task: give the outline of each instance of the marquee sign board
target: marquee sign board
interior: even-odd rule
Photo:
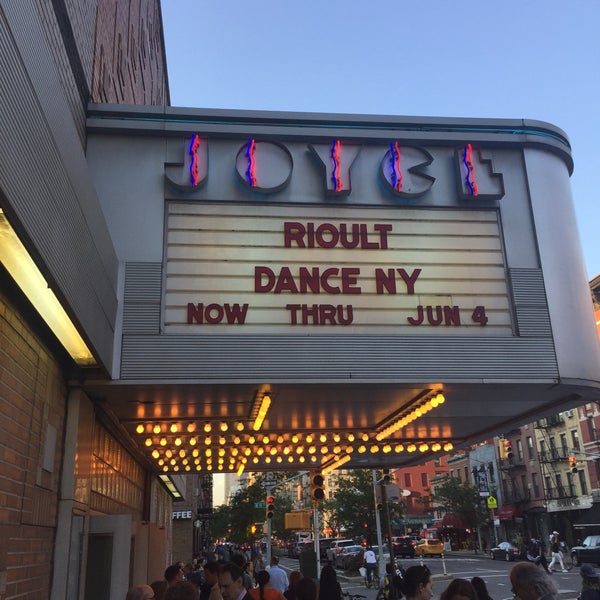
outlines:
[[[381,209],[366,211],[357,208],[300,206],[284,207],[253,204],[167,203],[165,326],[166,333],[289,333],[307,329],[312,333],[384,333],[486,336],[511,336],[512,328],[497,210],[461,210]]]

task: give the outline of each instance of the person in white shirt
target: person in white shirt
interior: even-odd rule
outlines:
[[[289,585],[289,582],[287,574],[278,564],[279,560],[277,557],[273,556],[270,561],[270,567],[269,569],[270,579],[269,583],[270,587],[277,589],[282,594],[286,591]]]
[[[369,546],[364,553],[364,561],[366,570],[366,574],[367,584],[369,587],[372,583],[372,578],[373,574],[376,570],[377,562],[376,556],[371,547]]]

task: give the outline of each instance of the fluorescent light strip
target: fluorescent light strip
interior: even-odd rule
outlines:
[[[96,364],[95,359],[39,270],[12,228],[1,209],[0,210],[0,260],[20,288],[76,363],[81,366],[92,366]]]

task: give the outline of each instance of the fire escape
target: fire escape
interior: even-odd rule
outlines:
[[[562,413],[559,413],[534,422],[534,426],[539,435],[539,459],[542,474],[545,499],[555,501],[565,501],[577,497],[577,493],[573,475],[569,469],[569,458],[572,454],[572,450],[568,445],[565,423]]]
[[[529,502],[531,497],[531,493],[529,487],[518,484],[523,480],[522,476],[526,474],[527,470],[524,456],[521,448],[516,453],[511,440],[508,438],[500,438],[499,445],[500,454],[499,465],[501,474],[502,496],[503,504],[508,505],[513,505],[521,510],[523,509],[525,504]],[[520,433],[520,429],[509,433],[508,436],[512,433]]]

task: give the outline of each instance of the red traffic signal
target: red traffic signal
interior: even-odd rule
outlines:
[[[266,517],[267,519],[271,519],[274,515],[274,511],[275,507],[274,508],[275,498],[272,496],[268,496],[266,500]]]
[[[571,455],[570,457],[569,455],[569,461],[570,469],[571,473],[578,473],[577,460],[575,456]]]

